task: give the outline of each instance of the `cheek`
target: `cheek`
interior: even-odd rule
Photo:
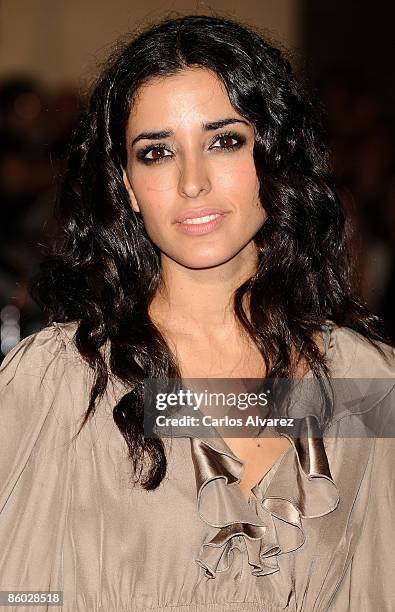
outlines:
[[[146,230],[150,237],[155,240],[163,233],[163,229],[164,223],[168,222],[169,212],[169,194],[165,191],[153,190],[146,186],[135,187],[135,195],[138,202],[140,210]]]
[[[145,222],[154,221],[157,216],[160,216],[161,209],[163,209],[166,198],[166,190],[163,189],[163,181],[161,182],[157,172],[145,172],[143,168],[137,170],[133,164],[129,168],[129,175],[131,183],[133,187],[134,196],[139,206],[142,215]]]
[[[130,169],[130,173],[131,181],[134,187],[135,194],[142,199],[152,198],[158,195],[159,197],[172,189],[177,188],[177,171],[168,167],[174,165],[165,163],[154,167],[146,167],[143,165],[131,164]]]
[[[154,230],[158,227],[163,226],[163,221],[166,214],[166,208],[165,210],[166,203],[159,197],[153,196],[152,193],[150,197],[145,196],[139,197],[140,209],[145,225],[148,230]]]
[[[232,168],[221,174],[218,179],[218,183],[223,192],[227,194],[230,199],[237,204],[243,202],[247,207],[256,206],[259,201],[259,183],[254,164],[248,163],[236,165]]]

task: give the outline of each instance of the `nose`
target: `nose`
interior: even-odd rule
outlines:
[[[206,166],[204,160],[198,155],[185,155],[183,159],[180,163],[179,170],[180,172],[178,186],[178,191],[181,196],[185,198],[196,198],[210,192],[211,188],[211,185]]]

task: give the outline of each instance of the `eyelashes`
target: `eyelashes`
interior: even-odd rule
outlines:
[[[147,164],[159,163],[163,162],[167,158],[172,156],[169,155],[164,155],[161,157],[155,158],[151,158],[145,157],[151,152],[164,151],[168,150],[166,146],[162,143],[156,145],[149,145],[139,151],[136,156],[141,161]]]
[[[210,146],[210,150],[215,151],[232,152],[241,148],[246,142],[246,138],[242,135],[235,132],[228,131],[220,134],[216,135]],[[166,145],[162,143],[155,145],[148,145],[137,152],[136,156],[138,160],[148,165],[160,163],[164,162],[167,159],[171,159],[173,155],[164,155],[154,158],[147,157],[148,154],[152,152],[163,151],[169,151]],[[237,141],[227,146],[212,146],[223,139],[234,140]]]

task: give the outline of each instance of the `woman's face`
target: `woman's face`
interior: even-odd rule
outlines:
[[[188,268],[199,269],[221,265],[237,256],[257,253],[252,239],[268,216],[259,201],[259,184],[253,159],[254,127],[232,107],[225,88],[216,75],[205,69],[195,68],[167,77],[151,81],[140,89],[130,115],[127,127],[127,142],[128,160],[124,179],[134,210],[141,213],[148,235],[161,251],[162,255]]]

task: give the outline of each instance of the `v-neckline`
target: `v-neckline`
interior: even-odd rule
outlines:
[[[247,499],[238,482],[239,489],[242,496],[247,505],[249,505],[254,495],[261,489],[263,484],[270,476],[275,473],[280,465],[288,454],[295,450],[295,446],[292,437],[283,432],[283,433],[276,432],[278,437],[285,437],[289,440],[290,444],[275,460],[266,473],[262,475],[256,483],[251,488]],[[245,470],[245,462],[236,455],[231,449],[215,427],[210,425],[209,429],[217,432],[218,436],[199,438],[214,450],[229,456],[239,463],[241,469],[239,477],[239,482]],[[333,323],[329,321],[324,326],[322,332],[324,351],[325,356],[328,357],[330,346],[331,334],[333,327]],[[213,438],[218,444],[210,442]]]

